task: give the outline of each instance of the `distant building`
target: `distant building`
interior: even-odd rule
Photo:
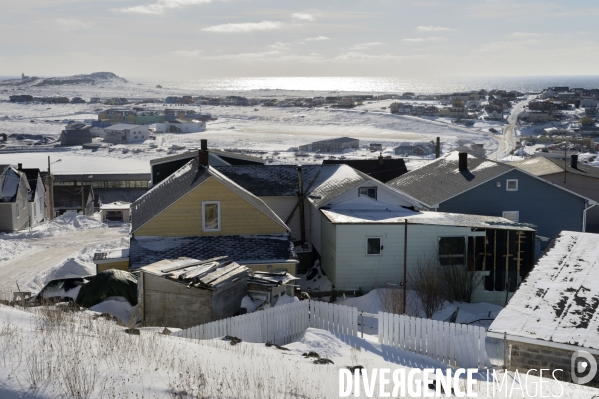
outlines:
[[[430,155],[435,153],[435,146],[430,143],[402,143],[401,145],[393,149],[395,155],[402,156],[408,156],[412,155],[423,156]]]
[[[80,97],[75,97],[70,100],[71,105],[72,104],[84,104],[87,102]]]
[[[156,123],[156,133],[193,133],[202,132],[206,130],[206,124],[207,123],[195,120],[193,121],[188,121],[176,119],[177,120],[163,122],[161,123]]]
[[[61,132],[60,139],[61,145],[66,146],[80,145],[92,142],[92,136],[90,130],[91,126],[87,126],[77,129],[66,129]]]
[[[383,145],[380,143],[370,143],[369,146],[369,150],[372,151],[382,151],[383,149]]]
[[[13,95],[9,97],[11,103],[12,102],[29,102],[33,101],[33,96],[29,95]]]
[[[343,160],[335,159],[336,160],[331,159],[323,160],[322,164],[325,165],[335,164],[340,165],[346,165],[384,183],[394,179],[408,172],[403,159],[384,159],[381,155],[376,159],[347,159]]]
[[[346,149],[355,149],[359,148],[359,140],[357,139],[346,137],[342,137],[338,138],[314,142],[310,144],[304,145],[299,147],[299,151],[304,151],[337,152],[341,152]]]
[[[117,124],[104,128],[104,141],[114,143],[128,143],[136,141],[141,141],[146,140],[149,136],[149,129],[145,126],[136,125],[130,124]]]

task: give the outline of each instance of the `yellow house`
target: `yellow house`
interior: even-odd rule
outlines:
[[[285,270],[295,276],[297,262],[287,225],[260,199],[199,159],[208,160],[207,151],[200,151],[199,155],[153,188],[131,205],[130,269],[136,269],[163,259],[175,259],[181,257],[189,257],[197,259],[208,259],[219,256],[227,256],[233,261],[259,271]]]

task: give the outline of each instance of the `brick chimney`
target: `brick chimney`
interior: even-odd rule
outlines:
[[[571,155],[571,162],[570,164],[571,168],[576,169],[577,169],[578,157],[578,155]]]
[[[209,166],[209,156],[207,144],[207,140],[205,139],[201,139],[201,147],[198,153],[199,157],[199,165],[207,167]]]
[[[458,164],[459,171],[464,171],[468,169],[468,153],[464,152],[460,152],[459,155],[459,166]]]

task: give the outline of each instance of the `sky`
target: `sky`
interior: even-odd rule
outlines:
[[[432,77],[560,75],[597,75],[599,60],[599,4],[596,0],[542,1],[507,0],[450,0],[439,1],[413,0],[106,0],[2,0],[0,19],[0,75],[62,76],[110,70],[120,76],[147,78],[176,76],[182,78],[274,76],[349,76]]]

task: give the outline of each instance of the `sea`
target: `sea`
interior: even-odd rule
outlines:
[[[154,86],[159,85],[165,88],[188,91],[217,92],[250,92],[254,91],[267,92],[293,91],[326,92],[332,93],[341,92],[366,93],[396,93],[413,92],[417,94],[436,94],[485,89],[489,90],[493,89],[514,90],[522,92],[537,92],[550,86],[567,86],[573,88],[580,88],[591,89],[599,88],[599,75],[593,76],[527,76],[481,77],[419,78],[383,77],[241,77],[190,79],[164,78],[145,78],[125,77],[130,81]]]

